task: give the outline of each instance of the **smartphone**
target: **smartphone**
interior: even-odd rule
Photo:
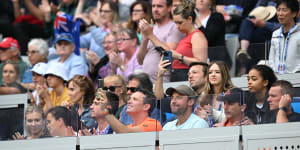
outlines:
[[[169,61],[171,64],[165,67],[165,69],[171,69],[172,68],[172,61],[173,63],[172,55],[172,51],[164,51],[163,54],[163,60],[169,60]]]
[[[162,53],[167,50],[165,50],[165,49],[159,46],[155,47],[155,50]]]
[[[247,18],[251,19],[255,19],[257,17],[253,16],[250,16]]]
[[[104,88],[104,80],[102,79],[98,79],[98,88],[96,94],[98,100],[102,99],[101,98],[100,91],[101,93],[103,86]]]

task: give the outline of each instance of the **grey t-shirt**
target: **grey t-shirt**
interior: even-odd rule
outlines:
[[[162,26],[160,26],[154,25],[153,32],[161,42],[165,43],[178,43],[184,36],[184,34],[178,31],[176,27],[176,24],[172,21],[171,21],[166,24]],[[143,61],[143,72],[147,73],[149,75],[152,82],[155,83],[157,75],[158,65],[160,61],[160,57],[161,59],[160,53],[155,50],[155,46],[153,45],[151,41],[148,42],[147,49],[148,51]],[[165,82],[169,82],[170,80],[170,72],[166,72],[163,80]]]

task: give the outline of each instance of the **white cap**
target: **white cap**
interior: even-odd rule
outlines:
[[[45,75],[46,72],[48,68],[48,65],[45,63],[41,62],[36,64],[35,64],[31,70],[31,71],[36,73],[40,75]]]
[[[45,75],[49,75],[49,74],[57,76],[63,79],[63,80],[68,81],[68,74],[69,74],[67,70],[66,69],[63,64],[59,63],[51,63],[48,69],[47,70]]]

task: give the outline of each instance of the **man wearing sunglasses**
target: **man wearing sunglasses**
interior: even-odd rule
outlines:
[[[73,36],[69,33],[62,33],[56,35],[55,43],[56,53],[57,53],[59,57],[50,61],[49,64],[55,63],[59,62],[58,63],[64,64],[64,65],[69,72],[68,76],[68,80],[75,76],[76,75],[86,75],[88,71],[88,67],[86,63],[84,61],[82,57],[78,56],[74,53],[76,47],[74,43],[75,43]]]
[[[151,113],[155,106],[154,95],[150,92],[144,89],[138,88],[136,92],[133,93],[127,103],[128,107],[126,112],[130,115],[133,121],[133,123],[129,125],[125,125],[121,122],[112,114],[105,108],[103,112],[103,114],[113,130],[117,133],[126,133],[141,132],[160,131],[162,128],[160,122],[156,120],[149,117]]]

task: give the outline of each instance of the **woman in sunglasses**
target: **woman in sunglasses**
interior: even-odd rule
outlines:
[[[128,98],[126,88],[126,82],[124,78],[122,76],[118,75],[111,75],[104,78],[104,85],[103,90],[105,91],[109,91],[117,95],[118,95],[119,99],[119,104],[118,106],[119,108],[115,115],[117,119],[118,118],[119,118],[122,110],[127,102]]]

